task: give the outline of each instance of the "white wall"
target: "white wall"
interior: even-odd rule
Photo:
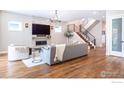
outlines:
[[[90,33],[94,36],[95,36],[96,40],[96,46],[98,47],[102,47],[102,22],[99,22],[94,28],[93,27],[91,31],[90,29]]]
[[[49,24],[50,24],[49,21],[44,18],[33,17],[22,15],[11,13],[7,13],[9,12],[2,11],[1,15],[2,17],[1,24],[0,22],[1,29],[0,36],[1,34],[0,38],[1,37],[0,49],[3,51],[7,51],[8,44],[9,46],[12,43],[16,45],[24,45],[28,46],[32,44],[32,31],[31,31],[32,29],[31,24],[34,23]],[[63,34],[66,29],[66,27],[63,23],[62,27],[63,26],[62,32],[58,33],[57,34],[54,30],[52,31],[51,32],[51,37],[52,37],[50,41],[52,42],[50,43],[65,43],[66,41],[66,39]],[[17,32],[15,31],[11,32],[13,31],[8,31],[8,21],[18,21],[22,22],[23,26],[23,31]],[[26,22],[27,23],[29,24],[29,28],[25,28],[24,26]]]
[[[117,15],[121,15],[122,14],[123,15],[124,14],[124,10],[107,10],[106,13],[106,17]]]
[[[74,34],[74,35],[70,40],[71,42],[75,42],[80,41],[78,42],[86,43],[78,34],[77,35],[75,31]]]
[[[106,44],[106,23],[105,21],[102,21],[102,32],[104,32],[105,34],[102,34],[102,45],[105,46]]]
[[[12,43],[16,45],[29,45],[31,42],[31,32],[32,34],[31,30],[31,26],[28,27],[30,28],[26,29],[25,30],[24,25],[25,23],[29,23],[30,26],[31,25],[32,19],[33,18],[25,16],[14,14],[3,12],[2,13],[1,27],[1,31],[0,35],[1,33],[1,38],[2,42],[1,43],[1,47],[3,51],[6,51],[9,44],[10,45]],[[8,31],[8,21],[18,21],[22,22],[22,24],[23,28],[22,31],[16,32],[18,31]]]
[[[64,37],[64,33],[67,31],[67,27],[66,23],[61,23],[62,28],[62,32],[56,32],[53,30],[52,29],[51,35],[52,39],[51,37],[51,43],[56,44],[60,44],[68,42],[67,41],[65,35]]]

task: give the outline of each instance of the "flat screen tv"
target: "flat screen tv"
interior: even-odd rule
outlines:
[[[50,35],[50,25],[37,24],[32,24],[32,35]]]

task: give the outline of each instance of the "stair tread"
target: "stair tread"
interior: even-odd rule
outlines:
[[[86,44],[87,42],[90,47],[91,48],[95,48],[95,45],[85,37],[82,33],[78,32],[75,32],[86,42]]]

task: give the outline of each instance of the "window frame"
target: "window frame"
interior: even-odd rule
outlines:
[[[8,31],[18,31],[16,32],[21,31],[22,31],[23,27],[22,29],[22,22],[20,21],[8,21]],[[15,28],[11,26],[13,25],[17,25],[19,26]]]
[[[54,31],[57,33],[61,33],[62,31],[62,26],[56,26],[58,27],[54,27]],[[57,32],[57,30],[58,30],[58,31]]]

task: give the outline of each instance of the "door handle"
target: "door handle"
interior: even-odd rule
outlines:
[[[124,41],[120,41],[123,43],[124,43]]]

